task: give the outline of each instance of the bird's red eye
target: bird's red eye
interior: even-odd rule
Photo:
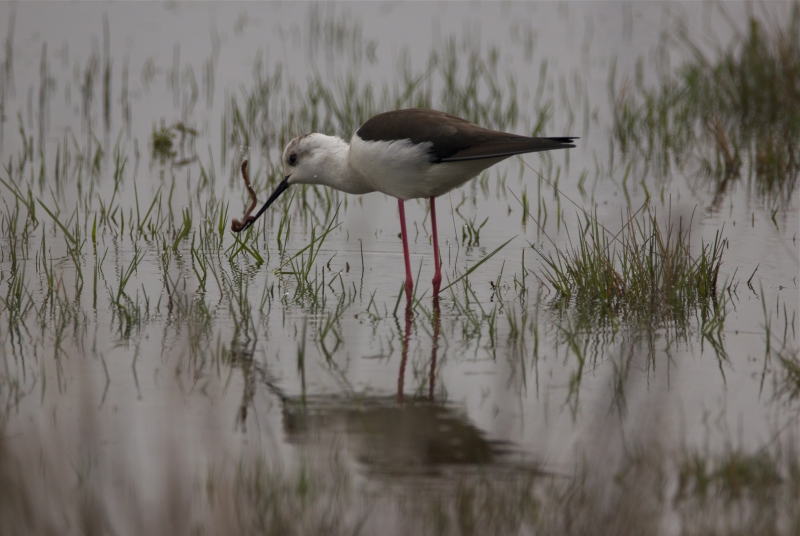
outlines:
[[[293,153],[289,156],[289,157],[288,161],[290,165],[294,165],[296,163],[297,159],[297,155]]]

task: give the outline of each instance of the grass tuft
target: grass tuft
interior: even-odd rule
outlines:
[[[716,309],[710,306],[718,299],[718,281],[724,247],[728,243],[718,231],[712,244],[703,244],[698,254],[692,254],[690,244],[690,231],[680,220],[676,228],[670,220],[662,227],[653,211],[649,210],[632,218],[618,236],[612,237],[595,217],[586,216],[584,229],[571,249],[557,250],[555,254],[544,252],[534,247],[545,262],[543,277],[556,293],[555,303],[562,309],[573,305],[590,316],[600,319],[617,319],[642,321],[646,324],[659,324],[672,321],[685,321],[697,307]]]
[[[738,37],[727,49],[714,51],[714,59],[707,58],[696,44],[684,33],[677,39],[689,50],[691,59],[683,64],[660,88],[633,88],[626,82],[618,90],[614,85],[612,72],[611,89],[614,101],[614,137],[624,157],[647,170],[668,176],[674,167],[709,179],[715,192],[717,204],[735,182],[745,178],[761,199],[789,201],[796,187],[800,164],[800,5],[795,4],[784,27],[765,28],[761,22],[751,17],[746,33],[737,31]]]

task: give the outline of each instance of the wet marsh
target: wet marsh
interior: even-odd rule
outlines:
[[[798,295],[798,170],[800,166],[800,8],[797,4],[613,3],[447,4],[32,3],[0,5],[0,161],[0,533],[495,534],[795,534],[800,527]],[[382,194],[348,195],[323,187],[294,185],[245,233],[229,230],[251,203],[240,169],[244,160],[260,203],[284,176],[279,156],[288,140],[312,130],[349,138],[362,122],[378,112],[405,107],[432,107],[496,129],[531,135],[580,137],[575,149],[510,158],[437,202],[443,281],[440,297],[432,297],[433,253],[428,204],[407,202],[415,293],[406,301],[396,201]]]

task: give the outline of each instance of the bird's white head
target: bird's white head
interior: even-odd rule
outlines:
[[[339,138],[317,133],[313,133],[295,138],[288,143],[283,153],[284,174],[288,180],[289,184],[322,184],[336,186],[331,182],[336,179],[330,175],[337,174],[340,160],[346,159],[348,144]]]
[[[283,153],[284,174],[289,184],[316,184],[329,186],[345,192],[359,194],[373,190],[365,186],[363,178],[351,168],[348,160],[349,144],[340,138],[317,133],[312,133],[294,139],[288,143]]]

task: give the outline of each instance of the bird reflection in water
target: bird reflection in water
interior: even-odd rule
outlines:
[[[368,468],[372,474],[401,475],[428,475],[447,465],[483,465],[492,463],[503,450],[501,443],[488,440],[482,431],[471,424],[463,412],[435,400],[437,355],[441,328],[439,297],[433,297],[433,336],[427,397],[407,396],[403,390],[413,323],[412,298],[406,300],[403,329],[398,324],[398,331],[403,334],[400,366],[398,371],[397,392],[395,396],[287,396],[270,376],[265,366],[253,359],[254,342],[232,345],[232,363],[242,369],[244,380],[243,396],[236,418],[236,428],[245,433],[249,409],[253,404],[258,385],[264,386],[281,401],[283,408],[283,425],[286,441],[296,445],[330,445],[336,443],[343,445],[350,455]]]
[[[283,421],[286,438],[289,443],[300,445],[326,445],[345,439],[341,443],[353,458],[366,466],[371,473],[391,475],[422,475],[436,473],[439,467],[449,465],[482,465],[492,463],[502,451],[501,443],[488,440],[480,430],[470,423],[466,415],[451,406],[436,402],[434,397],[437,360],[440,331],[440,312],[438,298],[433,299],[433,341],[431,350],[430,371],[427,398],[404,395],[404,382],[413,317],[411,301],[407,301],[404,317],[405,325],[396,396],[351,398],[331,396],[307,397],[304,404],[290,400],[284,404]]]

